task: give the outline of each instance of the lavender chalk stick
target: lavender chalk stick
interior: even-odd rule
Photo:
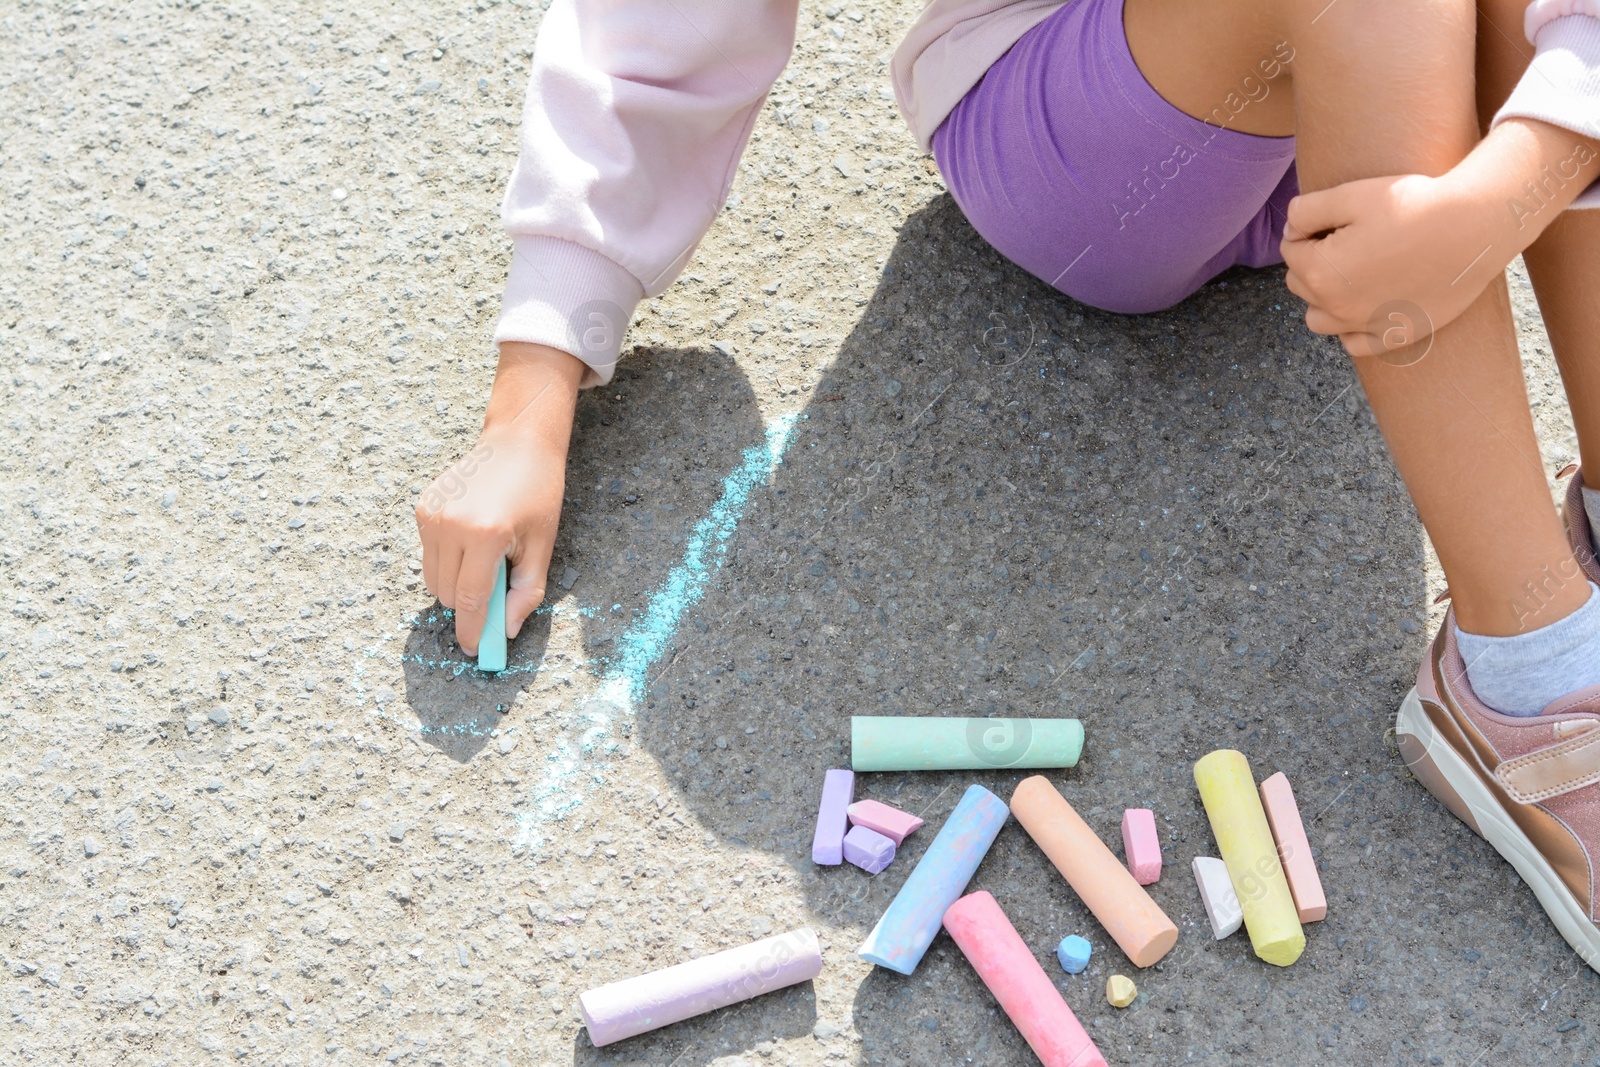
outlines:
[[[866,826],[856,824],[843,838],[843,853],[846,860],[871,874],[879,873],[893,861],[896,851],[896,844],[892,839]]]
[[[875,800],[867,799],[850,804],[847,814],[852,825],[865,826],[889,838],[898,846],[903,843],[904,839],[925,823],[922,819]]]
[[[908,976],[914,972],[941,926],[947,909],[959,898],[1009,816],[1007,804],[976,783],[970,786],[883,916],[858,951],[858,955],[872,963]]]
[[[803,928],[651,973],[630,978],[581,993],[578,1001],[592,1044],[599,1047],[817,977],[822,967],[821,949],[815,932]]]
[[[826,774],[813,845],[812,859],[817,865],[839,865],[843,858],[842,846],[847,827],[847,810],[852,802],[854,774],[851,770],[830,769]]]

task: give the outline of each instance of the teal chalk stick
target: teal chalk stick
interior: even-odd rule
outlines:
[[[1017,718],[854,716],[852,720],[852,768],[856,771],[976,770],[1001,768],[1037,769],[1074,767],[1080,756],[1085,732],[1079,720],[1068,718]]]
[[[495,673],[505,670],[507,663],[506,602],[506,562],[503,558],[499,564],[487,611],[487,615],[479,643],[478,668],[483,671]]]

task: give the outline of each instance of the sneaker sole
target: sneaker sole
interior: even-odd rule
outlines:
[[[1401,753],[1409,769],[1438,800],[1496,849],[1530,887],[1563,938],[1590,968],[1600,973],[1600,932],[1557,873],[1510,817],[1484,783],[1459,754],[1436,733],[1414,688],[1400,707],[1395,730]]]

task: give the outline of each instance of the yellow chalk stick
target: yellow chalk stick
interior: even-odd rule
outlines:
[[[1306,940],[1248,761],[1242,753],[1232,750],[1213,751],[1194,764],[1194,777],[1215,838],[1235,890],[1254,952],[1260,959],[1278,966],[1289,966],[1302,955]]]
[[[1106,996],[1109,1003],[1113,1006],[1120,1009],[1128,1007],[1137,998],[1137,991],[1134,981],[1122,975],[1113,975],[1108,978],[1106,988]]]

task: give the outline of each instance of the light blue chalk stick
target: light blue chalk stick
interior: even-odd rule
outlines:
[[[872,963],[908,976],[914,972],[941,926],[945,911],[960,897],[1010,814],[1006,803],[976,783],[970,786],[883,916],[858,951],[858,955]]]
[[[1066,972],[1072,974],[1081,973],[1087,967],[1092,955],[1092,946],[1087,940],[1078,935],[1069,935],[1061,940],[1057,949],[1058,962]]]
[[[505,670],[507,663],[506,608],[506,562],[503,558],[499,564],[487,611],[487,615],[479,643],[478,668],[483,671],[495,673]]]

